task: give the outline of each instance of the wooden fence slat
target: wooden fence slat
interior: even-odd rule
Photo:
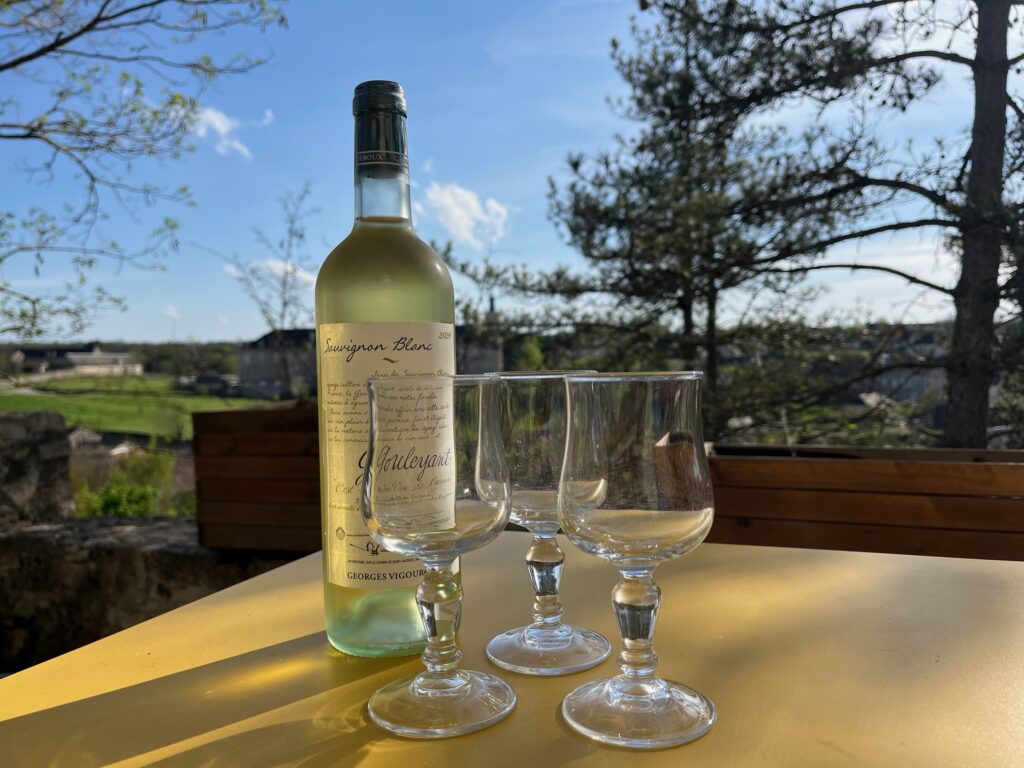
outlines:
[[[199,455],[195,457],[195,466],[196,476],[201,479],[214,478],[264,478],[311,479],[317,483],[319,475],[319,464],[316,457],[302,456],[228,456],[224,457]]]
[[[307,479],[263,478],[250,479],[238,478],[200,478],[197,482],[197,497],[204,502],[243,502],[264,503],[275,502],[298,503],[320,503],[319,483]]]
[[[196,433],[194,445],[196,455],[209,456],[249,456],[318,455],[318,441],[316,431],[301,432],[241,432],[236,434]]]
[[[1024,560],[1024,534],[889,526],[848,525],[835,523],[813,523],[805,521],[721,518],[716,519],[707,538],[708,542],[891,553],[988,559]]]
[[[991,531],[1024,532],[1024,501],[1004,498],[996,499],[969,497],[803,490],[717,487],[715,491],[715,517],[736,517],[782,519],[825,522]]]
[[[708,541],[1024,560],[1024,466],[1019,453],[934,450],[920,452],[823,446],[797,446],[801,458],[785,457],[777,446],[764,447],[773,455],[756,457],[747,446],[717,446],[721,454],[710,457],[716,502],[716,521]],[[320,545],[317,421],[315,408],[309,406],[194,414],[198,510],[201,542],[211,547],[315,551]],[[660,455],[658,469],[667,493],[675,498],[687,489],[665,474],[676,475],[687,458],[685,443],[668,443],[665,447],[672,455]]]
[[[317,426],[317,412],[315,407],[308,406],[271,407],[247,410],[197,412],[193,414],[194,432],[207,434],[218,433],[259,432],[289,432],[311,430],[316,434]]]
[[[297,527],[320,529],[320,504],[272,503],[225,502],[202,502],[202,519],[204,523],[226,525],[251,526],[264,525],[268,526]]]
[[[1019,463],[1024,461],[1024,450],[1006,450],[939,448],[890,448],[856,447],[837,445],[799,445],[789,446],[774,444],[733,444],[713,443],[713,455],[751,458],[773,457],[878,459],[904,461],[934,461],[946,463],[975,463],[984,462]]]
[[[850,460],[730,457],[712,457],[711,462],[712,477],[717,486],[833,490],[852,489],[867,492],[912,493],[936,495],[992,497],[996,496],[1024,498],[1024,463],[948,463],[872,460]]]
[[[279,550],[284,551],[313,552],[321,548],[320,530],[298,527],[221,525],[201,524],[199,528],[200,544],[215,549]]]

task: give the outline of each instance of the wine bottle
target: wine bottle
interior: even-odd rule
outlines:
[[[355,221],[351,233],[329,254],[320,269],[315,287],[323,563],[326,631],[332,645],[348,654],[377,657],[409,655],[423,650],[424,634],[413,595],[424,571],[421,562],[390,553],[372,542],[359,509],[368,438],[368,401],[366,379],[371,376],[454,373],[454,298],[451,278],[442,260],[412,229],[406,137],[406,103],[401,85],[387,81],[369,81],[356,86],[353,106],[355,121]]]

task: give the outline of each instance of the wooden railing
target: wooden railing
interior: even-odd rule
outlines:
[[[200,543],[209,547],[301,551],[315,551],[321,547],[319,506],[317,419],[314,406],[288,408],[197,413],[193,414],[195,462]]]
[[[716,542],[983,558],[1024,560],[1024,452],[935,451],[802,447],[796,452],[774,446],[731,446],[718,448],[710,460],[715,489],[715,522],[708,540]],[[320,528],[316,409],[309,406],[290,408],[193,414],[200,542],[208,547],[303,551],[314,551],[320,547]],[[751,452],[793,454],[766,456]]]
[[[877,451],[852,451],[848,457],[838,458],[843,449],[831,448],[797,457],[714,456],[711,461],[715,490],[716,518],[708,541],[997,559],[1024,560],[1024,464],[1005,460],[1018,457],[1009,452]],[[822,458],[829,451],[835,458]]]

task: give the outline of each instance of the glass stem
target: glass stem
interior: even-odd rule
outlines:
[[[621,672],[627,678],[638,681],[653,680],[658,660],[652,644],[661,597],[661,590],[652,580],[653,568],[624,570],[620,572],[621,578],[614,588],[612,595],[616,615],[623,642],[623,647],[617,658]]]
[[[539,642],[550,642],[564,639],[571,633],[571,629],[562,624],[564,610],[559,598],[559,589],[565,556],[555,537],[534,535],[526,557],[527,566],[535,597],[533,605],[533,622],[526,630],[527,639]]]
[[[417,678],[416,685],[421,688],[437,689],[457,687],[462,681],[457,669],[462,654],[455,643],[455,633],[461,615],[463,592],[451,569],[451,562],[440,564],[426,564],[426,572],[416,594],[416,600],[426,636],[426,646],[421,655],[426,671]]]

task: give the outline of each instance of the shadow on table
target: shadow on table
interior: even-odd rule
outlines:
[[[358,659],[332,651],[322,631],[258,650],[13,719],[0,723],[3,766],[60,766],[104,765],[144,754],[391,670],[409,660]]]
[[[322,705],[313,718],[302,717],[288,722],[252,728],[203,743],[166,758],[145,762],[149,768],[166,768],[225,767],[268,768],[285,765],[304,768],[342,768],[359,765],[371,747],[379,751],[387,746],[388,736],[370,723],[366,711],[366,702],[362,699],[345,701],[333,698]]]

